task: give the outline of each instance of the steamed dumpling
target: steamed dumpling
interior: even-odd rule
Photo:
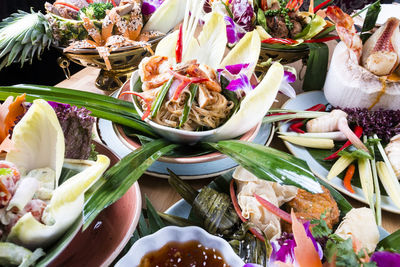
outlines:
[[[253,195],[255,193],[277,206],[280,206],[294,198],[297,193],[297,188],[293,186],[280,185],[274,182],[271,182],[260,179],[242,167],[238,167],[232,176],[236,181],[238,189],[238,203],[242,210],[242,215],[256,225],[259,229],[263,231],[268,239],[273,240],[280,237],[281,233],[280,219],[266,209],[257,201]]]

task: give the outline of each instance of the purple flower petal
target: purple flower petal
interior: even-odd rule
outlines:
[[[153,14],[160,5],[162,4],[163,0],[144,0],[142,4],[142,14],[146,16],[149,15]]]
[[[371,261],[372,261],[376,262],[378,267],[387,267],[398,266],[398,265],[400,261],[400,254],[391,252],[383,251],[377,251],[379,252],[375,252],[371,257]]]
[[[240,90],[244,92],[248,92],[252,90],[254,90],[253,89],[247,76],[243,74],[241,74],[240,73],[239,78],[232,80],[226,88],[227,90],[234,91]]]
[[[234,75],[238,75],[243,69],[247,69],[248,68],[250,64],[249,63],[245,63],[243,64],[239,64],[229,65],[225,66],[225,69],[229,71],[230,73]]]
[[[226,27],[228,43],[229,45],[233,45],[237,43],[245,34],[245,31],[238,26],[233,20],[232,18],[228,16],[224,16],[225,24],[226,22]]]
[[[289,71],[286,71],[285,69],[284,74],[284,78],[288,83],[292,83],[296,81],[297,78],[295,74]]]

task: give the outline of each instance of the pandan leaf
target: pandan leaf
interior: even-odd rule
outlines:
[[[129,189],[141,176],[144,172],[150,166],[160,157],[166,153],[177,147],[177,145],[171,144],[163,140],[157,140],[144,145],[140,148],[132,152],[107,171],[104,175],[95,185],[92,193],[85,202],[84,213],[84,222],[83,229],[85,230],[101,211],[112,204],[123,196]]]
[[[221,141],[217,143],[208,143],[214,148],[229,156],[249,171],[261,179],[277,182],[281,184],[292,185],[313,193],[321,193],[322,189],[317,180],[304,161],[284,152],[279,151],[275,149],[256,144],[240,141],[230,140],[228,141]]]
[[[328,46],[324,43],[309,43],[308,46],[310,50],[309,55],[307,62],[307,66],[306,73],[304,78],[303,87],[303,91],[321,90],[323,88],[325,81],[327,70],[329,55],[329,51]]]
[[[377,248],[383,248],[384,250],[393,251],[399,253],[400,253],[400,229],[399,229],[380,241],[377,246]]]
[[[381,10],[381,8],[380,1],[376,1],[376,2],[369,6],[367,13],[365,17],[360,36],[364,44],[364,42],[372,35],[367,33],[365,33],[371,30],[375,27],[378,16]]]

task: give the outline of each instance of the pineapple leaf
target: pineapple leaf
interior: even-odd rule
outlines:
[[[12,14],[7,18],[0,22],[0,61],[1,59],[0,70],[4,67],[8,66],[11,64],[20,62],[22,67],[24,63],[28,61],[31,63],[35,56],[40,59],[40,56],[46,47],[49,48],[54,39],[51,30],[49,23],[46,18],[42,13],[31,10],[31,13],[20,11]]]

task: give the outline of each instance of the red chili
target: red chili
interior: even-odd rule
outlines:
[[[87,0],[85,1],[89,4],[92,4],[93,2],[93,0]]]
[[[305,40],[304,43],[321,43],[333,40],[336,40],[340,38],[339,36],[330,36],[328,37],[316,39],[313,39]]]
[[[114,0],[111,0],[112,3],[115,8],[117,6]]]
[[[296,9],[294,10],[296,11],[300,8],[303,3],[303,0],[291,0],[287,3],[286,8],[292,9]]]
[[[188,77],[171,70],[168,71],[176,78],[182,81],[175,91],[173,98],[175,100],[177,100],[179,97],[184,88],[185,88],[191,84],[194,83],[201,83],[209,80],[208,78],[194,77]]]
[[[261,0],[261,9],[264,11],[266,11],[268,8],[267,0]]]
[[[305,122],[302,121],[298,122],[291,124],[289,128],[291,129],[289,130],[291,130],[298,133],[306,133],[301,129],[300,128],[305,124],[303,123]]]
[[[337,158],[338,156],[339,158],[338,153],[346,148],[352,144],[350,141],[349,139],[339,150],[335,152],[331,155],[323,159],[326,160],[332,160]],[[362,136],[363,131],[362,127],[357,125],[354,130],[355,135],[359,138]]]
[[[175,50],[176,60],[177,63],[181,63],[182,59],[183,40],[182,39],[182,24],[180,24],[178,37],[176,46]]]
[[[54,5],[63,5],[73,9],[77,11],[79,11],[79,8],[76,6],[68,3],[62,2],[55,2]]]
[[[262,40],[262,43],[273,44],[295,44],[298,42],[292,39],[286,38],[287,39],[275,38],[270,38]]]
[[[314,13],[315,13],[320,9],[324,7],[328,4],[334,0],[327,0],[323,2],[318,5],[314,8]]]
[[[247,220],[248,219],[244,218],[240,209],[236,196],[234,186],[234,179],[232,179],[230,183],[230,194],[233,206],[238,216],[241,220],[242,222],[246,222]],[[263,242],[265,242],[265,240],[263,236],[254,228],[249,228],[250,232],[257,238]]]
[[[316,105],[311,107],[305,110],[308,111],[324,111],[326,110],[326,106],[323,104],[318,104]]]
[[[132,95],[132,94],[139,97],[145,101],[146,105],[146,110],[142,116],[141,119],[144,120],[150,115],[151,111],[151,103],[147,98],[146,100],[143,96],[136,92],[124,92],[120,94],[120,97],[128,94]]]

